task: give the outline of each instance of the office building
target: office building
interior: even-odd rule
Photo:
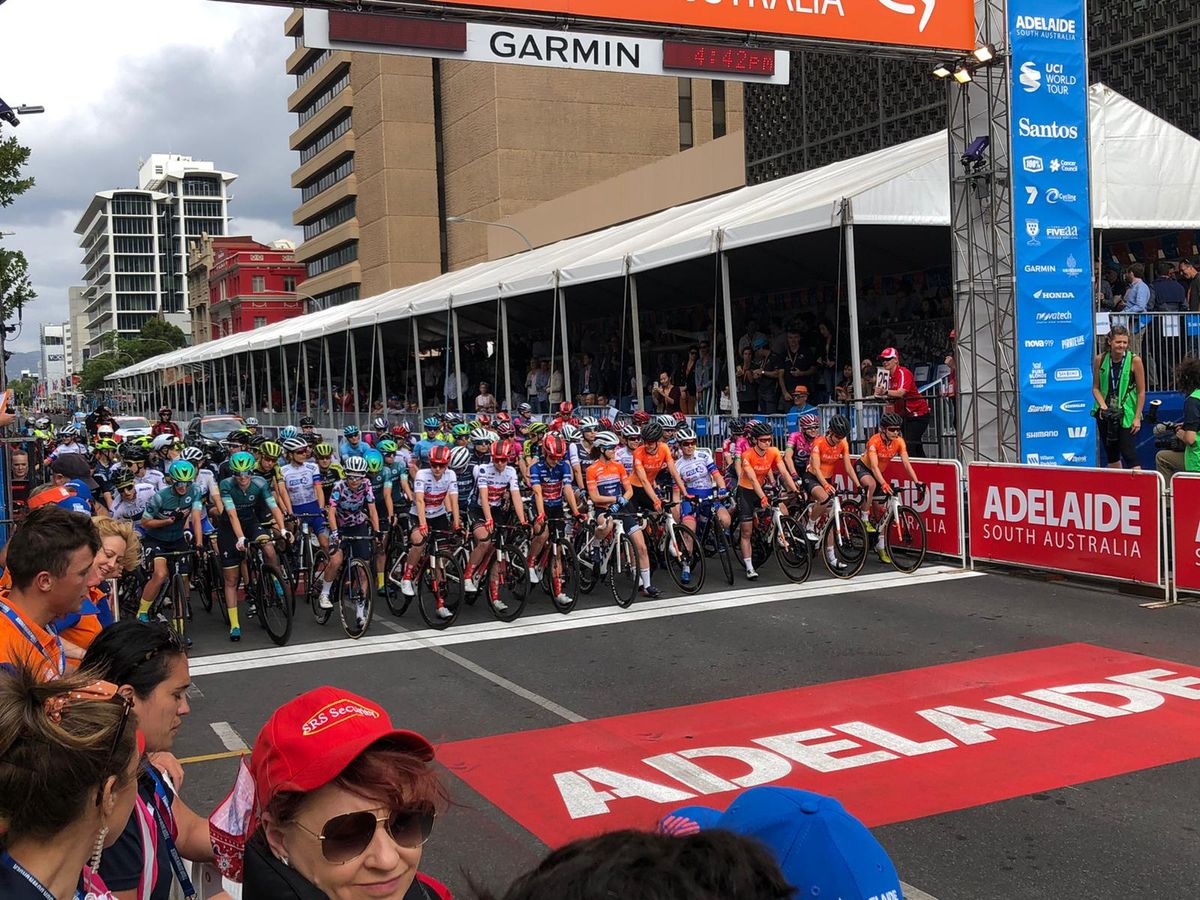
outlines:
[[[71,333],[71,340],[69,356],[69,368],[72,373],[80,372],[84,363],[90,354],[86,347],[88,336],[88,316],[86,312],[87,304],[84,295],[85,287],[77,286],[68,288],[68,296],[69,322]]]
[[[47,395],[63,394],[67,389],[69,375],[66,352],[67,330],[68,326],[65,322],[54,324],[42,324],[39,329],[40,335],[39,345],[40,349],[39,376],[42,384],[46,386]]]
[[[139,166],[139,188],[100,191],[92,199],[75,228],[83,251],[85,311],[88,317],[86,347],[93,355],[101,350],[104,336],[112,330],[123,336],[135,336],[148,319],[161,316],[190,334],[191,324],[187,309],[187,238],[227,234],[228,227],[229,186],[237,175],[216,170],[214,164],[172,154],[153,154]]]
[[[411,284],[488,258],[489,228],[469,223],[447,225],[448,215],[494,222],[742,129],[741,83],[506,65],[317,49],[304,46],[304,11],[294,11],[284,27],[296,44],[286,64],[297,85],[287,104],[298,120],[289,144],[300,156],[291,184],[302,193],[293,220],[305,233],[296,258],[307,266],[307,291],[321,308]]]

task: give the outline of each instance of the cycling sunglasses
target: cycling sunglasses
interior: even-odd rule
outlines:
[[[366,851],[374,838],[378,825],[383,823],[390,838],[400,847],[415,848],[422,846],[430,838],[435,815],[429,810],[400,809],[391,811],[383,816],[378,816],[376,811],[363,811],[336,816],[326,821],[320,832],[314,832],[295,819],[295,825],[320,840],[323,857],[330,863],[341,864],[356,858]]]

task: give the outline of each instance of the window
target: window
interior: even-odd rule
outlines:
[[[252,276],[252,293],[265,293],[265,276]]]
[[[222,203],[218,200],[184,200],[184,215],[190,217],[203,217],[219,219],[222,217]]]
[[[347,156],[332,168],[327,170],[316,179],[308,184],[302,187],[302,202],[306,202],[350,175],[354,170],[354,156]]]
[[[349,131],[351,126],[351,116],[349,112],[337,119],[331,127],[324,131],[311,142],[300,150],[301,164],[308,162],[338,139]]]
[[[713,139],[723,137],[727,132],[726,107],[726,86],[724,81],[712,81]]]
[[[295,276],[283,276],[283,291],[288,292],[296,292],[296,280]]]
[[[350,84],[350,77],[349,68],[345,67],[335,74],[332,81],[316,96],[297,112],[299,125],[303,126]]]
[[[331,56],[332,51],[327,49],[310,59],[296,76],[297,87],[301,86],[307,82],[321,65]],[[297,46],[302,46],[298,42]],[[298,40],[302,39],[298,36]]]
[[[690,149],[694,145],[693,122],[692,80],[688,78],[679,78],[678,83],[679,130],[680,150]]]
[[[149,235],[153,231],[151,218],[146,218],[113,217],[113,234],[118,235]]]
[[[119,254],[150,254],[154,253],[153,239],[149,237],[118,237],[113,238],[113,252]]]
[[[313,297],[309,310],[311,312],[326,309],[349,302],[358,301],[360,292],[360,286],[355,284],[333,290]]]
[[[155,279],[153,275],[116,275],[116,291],[145,292],[149,293],[156,291]]]
[[[356,213],[356,201],[354,197],[327,211],[320,217],[304,225],[304,239],[309,240],[353,218]]]
[[[183,178],[183,194],[190,196],[221,196],[220,178],[209,178],[194,176]]]
[[[112,200],[111,208],[113,215],[150,215],[152,212],[149,197],[119,196]]]
[[[268,324],[267,317],[263,316],[255,316],[253,322],[253,328],[258,329],[264,327]]]
[[[315,258],[307,263],[307,276],[311,278],[357,259],[357,241],[352,241],[341,245],[321,256]]]

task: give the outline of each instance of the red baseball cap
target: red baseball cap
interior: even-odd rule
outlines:
[[[299,696],[278,708],[258,734],[250,759],[250,772],[253,777],[258,808],[264,810],[275,795],[284,791],[310,792],[333,781],[353,760],[375,742],[386,739],[428,761],[434,758],[433,746],[419,733],[394,728],[387,712],[377,704],[353,693],[329,686],[322,686]]]
[[[884,359],[898,358],[898,351],[893,347],[886,348],[880,353],[879,358]]]

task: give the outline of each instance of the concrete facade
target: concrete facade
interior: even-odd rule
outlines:
[[[69,321],[71,328],[71,349],[70,370],[73,374],[80,372],[89,354],[87,347],[88,335],[87,323],[88,319],[86,312],[87,304],[84,294],[84,286],[69,287],[68,294]]]

